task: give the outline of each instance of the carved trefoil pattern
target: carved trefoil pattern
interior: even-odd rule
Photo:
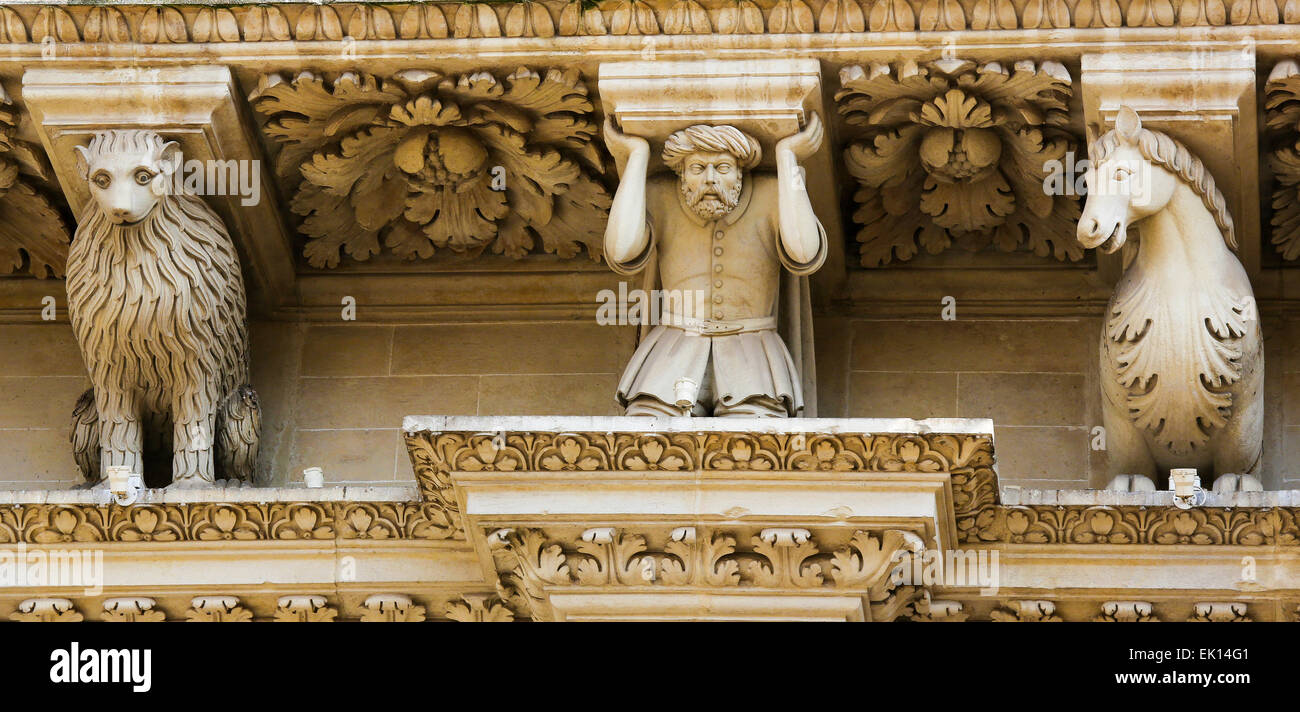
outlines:
[[[353,71],[325,77],[302,71],[290,79],[278,74],[265,75],[249,100],[264,117],[263,132],[279,146],[275,172],[295,190],[290,209],[303,217],[299,230],[309,238],[304,253],[312,267],[336,267],[343,253],[356,260],[367,260],[383,248],[404,259],[430,258],[438,249],[474,256],[486,250],[518,258],[537,250],[572,258],[584,249],[597,260],[611,197],[599,179],[603,162],[594,143],[593,104],[577,70],[519,68],[510,74],[481,71],[447,75],[431,70],[402,70],[386,78]]]
[[[1056,166],[1062,170],[1078,143],[1066,129],[1072,84],[1066,68],[1055,62],[1018,61],[1009,65],[945,59],[921,64],[912,61],[844,67],[836,100],[854,139],[844,151],[848,172],[857,182],[855,221],[862,226],[857,236],[861,264],[870,268],[913,258],[920,248],[934,255],[955,245],[974,251],[991,245],[1002,251],[1028,250],[1039,256],[1075,261],[1084,253],[1071,237],[1080,209],[1073,191],[1049,191],[1046,182]]]

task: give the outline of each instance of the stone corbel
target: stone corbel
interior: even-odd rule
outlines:
[[[1228,203],[1240,246],[1238,255],[1250,276],[1257,277],[1260,266],[1260,235],[1258,131],[1256,115],[1256,54],[1252,43],[1233,48],[1174,51],[1123,50],[1082,56],[1081,78],[1084,118],[1091,134],[1100,135],[1112,127],[1120,107],[1126,105],[1137,111],[1145,128],[1161,131],[1179,140],[1206,164]],[[1118,255],[1097,255],[1102,276],[1113,284],[1123,269]]]
[[[753,60],[655,61],[602,63],[599,70],[599,92],[607,116],[614,117],[623,132],[651,140],[651,172],[663,167],[658,154],[664,139],[672,132],[695,124],[732,125],[755,137],[763,148],[761,168],[772,169],[776,142],[801,130],[811,112],[819,114],[824,122],[830,122],[823,99],[820,63],[813,59]],[[803,162],[808,192],[816,214],[827,233],[830,250],[825,264],[812,280],[820,287],[819,300],[836,293],[847,279],[832,136],[827,136],[818,152]]]
[[[232,74],[225,66],[195,66],[191,67],[98,69],[30,69],[23,75],[23,96],[72,211],[79,216],[90,195],[86,183],[79,175],[74,146],[86,144],[93,133],[107,129],[151,129],[180,144],[184,159],[202,161],[206,178],[208,165],[223,165],[223,177],[230,175],[227,161],[237,161],[241,171],[255,171],[258,193],[255,201],[226,186],[225,195],[205,196],[206,202],[224,219],[241,251],[252,304],[258,312],[292,303],[295,276],[291,242],[279,212],[275,189],[255,134],[242,113]]]

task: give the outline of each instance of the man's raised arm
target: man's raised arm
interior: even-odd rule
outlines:
[[[614,127],[612,118],[606,117],[604,129],[606,145],[613,156],[620,174],[620,182],[612,202],[604,240],[604,246],[607,263],[617,272],[636,271],[647,251],[649,236],[646,207],[646,183],[649,155],[649,143],[643,138],[624,134]]]
[[[812,113],[804,130],[779,141],[776,147],[778,190],[778,215],[781,247],[793,264],[786,267],[801,267],[800,272],[813,272],[820,266],[826,251],[826,238],[812,208],[799,163],[818,151],[823,135],[822,123],[817,113]]]

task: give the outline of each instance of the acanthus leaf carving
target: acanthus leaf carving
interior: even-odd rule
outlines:
[[[1060,165],[1077,143],[1065,129],[1071,86],[1069,74],[1059,63],[1020,61],[1008,69],[999,64],[946,59],[919,65],[914,62],[845,67],[836,99],[848,125],[860,128],[859,137],[846,148],[845,157],[849,172],[857,181],[855,221],[862,225],[859,235],[861,264],[872,267],[912,258],[921,247],[933,255],[955,244],[973,251],[992,245],[1003,252],[1022,249],[1061,260],[1080,260],[1083,251],[1073,239],[1061,238],[1078,219],[1079,207],[1075,197],[1045,191],[1052,165]]]
[[[282,147],[276,161],[278,174],[297,188],[289,207],[304,218],[299,229],[309,238],[304,253],[314,267],[337,267],[342,252],[361,262],[385,247],[404,259],[427,258],[440,248],[467,255],[487,250],[519,259],[536,249],[570,259],[584,248],[593,259],[600,257],[603,218],[610,206],[609,194],[597,176],[603,165],[593,142],[592,103],[576,70],[533,70],[522,67],[503,78],[485,70],[451,77],[427,70],[398,72],[390,78],[346,72],[329,81],[304,71],[290,81],[276,75],[266,76],[249,100],[266,118],[263,131]]]

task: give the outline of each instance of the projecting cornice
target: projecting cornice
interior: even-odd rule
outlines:
[[[158,44],[256,42],[473,38],[538,38],[613,35],[729,35],[882,32],[939,32],[1032,29],[1041,30],[1291,24],[1300,21],[1300,5],[1284,0],[1029,0],[1023,3],[1002,0],[706,0],[621,0],[613,2],[393,3],[283,3],[213,7],[207,4],[95,5],[14,4],[0,7],[0,43],[123,43]]]

